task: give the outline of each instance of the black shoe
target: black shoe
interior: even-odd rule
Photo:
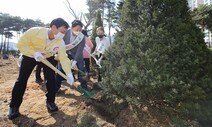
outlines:
[[[53,112],[58,111],[58,108],[54,102],[46,102],[46,107],[47,105],[48,112],[52,113]]]
[[[19,117],[20,113],[19,112],[19,107],[12,107],[14,108],[10,107],[9,111],[8,118],[11,120],[15,118]]]
[[[42,83],[43,81],[43,79],[39,78],[41,79],[36,79],[36,81],[34,82],[38,83]]]

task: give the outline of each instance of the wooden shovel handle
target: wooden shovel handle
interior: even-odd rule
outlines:
[[[38,60],[39,60],[44,64],[53,70],[57,73],[62,77],[67,80],[69,80],[69,78],[63,73],[54,66],[47,60],[46,59],[38,58]]]

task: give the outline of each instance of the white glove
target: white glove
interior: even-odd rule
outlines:
[[[39,58],[44,59],[44,56],[39,52],[35,52],[34,54],[34,58],[37,62],[38,61],[40,60],[37,58],[41,57]]]
[[[77,61],[74,60],[72,63],[71,68],[75,68],[76,66]]]
[[[72,86],[74,82],[74,78],[72,74],[72,73],[71,73],[66,76],[70,79],[66,81],[68,82],[67,83],[71,86]]]

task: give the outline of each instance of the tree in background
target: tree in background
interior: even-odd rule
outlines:
[[[106,0],[106,4],[107,12],[105,19],[107,21],[108,25],[108,29],[109,33],[108,34],[110,41],[111,44],[111,28],[114,28],[116,25],[117,13],[117,9],[116,11],[115,5],[116,5],[114,0]]]
[[[199,6],[200,7],[194,9],[191,14],[192,16],[192,18],[196,24],[200,27],[203,33],[207,34],[209,35],[207,36],[210,36],[209,32],[210,31],[212,31],[212,5],[203,5]],[[208,46],[211,47],[210,41],[209,43],[208,41]],[[205,33],[207,32],[204,30],[208,29],[209,31],[206,31],[209,33]]]
[[[27,30],[32,27],[39,26],[45,26],[45,25],[41,20],[23,19],[20,17],[14,16],[10,16],[12,15],[0,13],[0,32],[1,38],[0,53],[4,54],[8,52],[9,48],[9,39],[14,36],[11,31],[16,31],[17,41],[19,38],[21,33],[25,32]]]
[[[86,26],[85,24],[85,29],[88,29],[89,26],[93,24],[92,23],[95,21],[96,15],[96,13],[98,9],[98,3],[92,0],[87,0],[86,3],[88,7],[88,13],[85,13],[85,18],[83,19],[87,19],[87,23],[88,22]]]
[[[9,51],[9,39],[13,39],[11,38],[15,35],[11,34],[13,33],[8,31],[4,33],[5,35],[5,43],[4,41],[5,46],[4,44],[3,54],[6,54],[4,53]],[[7,41],[6,40],[7,38]],[[7,43],[7,46],[6,44]]]
[[[208,105],[212,105],[212,78],[211,52],[206,47],[203,39],[203,35],[198,27],[194,23],[189,13],[188,5],[186,0],[162,0],[158,1],[146,0],[124,0],[119,22],[120,32],[117,33],[114,43],[105,54],[107,59],[102,64],[107,68],[103,71],[103,80],[101,84],[105,94],[110,100],[114,100],[113,103],[122,101],[126,102],[133,107],[134,111],[138,114],[142,114],[142,107],[159,109],[168,116],[174,116],[178,119],[182,118],[189,119],[197,119],[200,121],[212,121],[212,108]]]
[[[9,37],[10,39],[13,35],[10,31],[14,28],[14,24],[15,20],[13,20],[13,17],[8,14],[5,14],[1,13],[1,18],[2,20],[0,22],[0,28],[2,32],[1,34],[2,36],[1,46],[0,49],[0,53],[5,54],[8,49],[9,43]],[[4,37],[4,42],[3,40]]]
[[[89,29],[90,24],[91,25],[94,26],[96,18],[96,17],[98,10],[101,14],[101,17],[103,26],[106,26],[104,25],[108,24],[109,35],[110,37],[111,28],[114,28],[116,25],[115,19],[117,18],[117,14],[115,6],[115,0],[87,0],[86,3],[88,7],[88,12],[76,12],[71,6],[71,2],[70,4],[69,0],[66,0],[66,4],[65,4],[68,10],[72,16],[76,19],[81,20],[84,24],[84,30],[85,28],[88,32],[92,30],[93,30],[93,28]],[[104,19],[107,22],[105,23],[104,24]]]
[[[92,30],[92,35],[91,39],[94,45],[94,49],[93,47],[94,50],[96,46],[95,38],[97,37],[96,30],[98,27],[103,26],[103,23],[101,17],[101,12],[99,11],[97,11],[96,19]]]
[[[116,10],[113,14],[113,21],[115,25],[114,24],[116,31],[118,31],[120,30],[120,24],[119,26],[120,22],[119,24],[120,20],[121,12],[123,5],[123,0],[121,0],[117,3],[116,7],[115,11]]]
[[[13,22],[14,26],[12,30],[15,31],[16,31],[16,35],[17,41],[19,39],[22,32],[24,32],[23,29],[23,25],[24,27],[23,23],[23,19],[21,17],[15,16],[13,18]]]
[[[202,5],[197,8],[193,10],[191,14],[192,14],[192,18],[195,22],[196,24],[200,25],[202,30],[206,29],[205,28],[210,30],[211,32],[212,30],[212,5]]]
[[[88,12],[76,12],[72,7],[70,2],[68,1],[70,0],[66,0],[66,4],[65,4],[68,10],[72,16],[76,19],[81,20],[84,24],[84,29],[88,30],[89,32],[88,28],[95,20],[97,14],[97,10],[101,10],[101,12],[104,12],[104,6],[103,6],[105,2],[103,1],[105,0],[87,0],[86,3],[88,7]]]

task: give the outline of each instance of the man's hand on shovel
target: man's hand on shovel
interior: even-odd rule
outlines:
[[[73,86],[74,86],[78,89],[78,87],[77,85],[76,87],[73,83],[74,80],[72,79],[73,75],[69,77],[70,76],[67,76],[60,71],[47,60],[44,58],[44,59],[40,57],[38,57],[39,62],[40,61],[47,66],[53,70],[57,73],[62,77],[68,81],[69,82],[70,80],[70,85],[72,82]],[[91,97],[95,95],[93,93],[82,88],[82,89],[79,90],[86,96],[90,98],[93,98]]]
[[[70,79],[67,80],[67,83],[71,86],[72,86],[74,82],[74,78],[72,73],[71,73],[66,76]]]

